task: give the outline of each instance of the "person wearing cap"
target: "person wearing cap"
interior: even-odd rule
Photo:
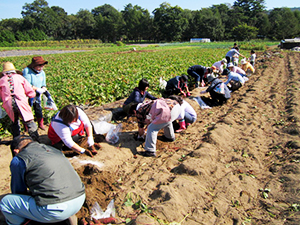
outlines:
[[[205,91],[199,92],[202,94],[209,92],[212,99],[213,104],[218,105],[222,105],[227,102],[227,100],[231,97],[230,92],[228,88],[220,79],[216,78],[213,74],[210,74],[207,76],[208,82],[210,85]]]
[[[255,72],[255,70],[253,66],[248,62],[247,63],[246,59],[242,59],[241,62],[241,68],[244,72],[245,71],[246,74],[250,74]]]
[[[19,119],[21,119],[28,128],[28,133],[34,140],[38,140],[39,136],[37,129],[38,129],[34,121],[34,117],[31,108],[28,103],[28,97],[31,98],[35,97],[36,94],[27,80],[22,76],[22,72],[17,70],[14,65],[10,62],[5,62],[3,65],[3,69],[0,75],[1,76],[0,83],[0,97],[2,101],[2,106],[12,121],[13,122],[11,126],[13,137],[16,137],[20,135],[20,126]]]
[[[200,84],[202,88],[203,87],[205,86],[206,75],[212,72],[216,72],[216,67],[207,67],[200,65],[195,65],[188,68],[187,73],[195,79],[195,88],[198,88]]]
[[[244,77],[242,77],[239,73],[233,72],[228,69],[225,69],[224,71],[224,75],[227,75],[227,81],[223,84],[228,85],[228,87],[232,92],[238,89],[242,86],[244,85],[245,81]],[[246,76],[245,78],[247,78]]]
[[[237,66],[234,66],[233,63],[229,63],[228,66],[227,66],[230,71],[236,73],[240,74],[242,77],[246,77],[246,72],[241,68]],[[245,79],[245,81],[247,80],[249,79]]]
[[[11,144],[11,151],[15,154],[10,164],[11,176],[11,193],[2,198],[0,202],[0,208],[6,220],[7,224],[12,225],[29,224],[30,220],[42,223],[54,223],[63,221],[69,218],[76,217],[75,215],[81,208],[85,200],[85,187],[79,176],[63,153],[56,148],[33,141],[29,136],[21,135],[14,138]]]
[[[233,62],[233,57],[236,53],[237,55],[238,56],[242,56],[244,58],[246,57],[239,52],[239,47],[235,47],[231,49],[227,52],[225,57],[227,61],[227,64],[230,64],[228,63]]]
[[[149,83],[147,79],[144,78],[140,80],[139,83],[138,87],[134,88],[133,92],[130,95],[125,101],[123,105],[123,111],[128,115],[129,110],[131,105],[134,103],[141,103],[147,98],[148,98],[152,100],[158,99],[157,98],[151,95],[147,90],[149,87]]]
[[[214,66],[216,68],[216,72],[220,74],[222,74],[224,69],[226,68],[226,66],[227,60],[224,58],[220,61],[215,62],[212,66]]]
[[[182,94],[184,97],[189,96],[190,96],[190,94],[187,83],[188,79],[187,75],[183,75],[181,76],[177,76],[167,81],[167,83],[166,87],[165,92],[167,96],[174,95]],[[185,92],[186,90],[186,94]]]
[[[48,99],[49,102],[54,102],[51,96],[46,87],[46,75],[44,71],[44,66],[48,64],[48,61],[45,61],[42,56],[37,56],[32,58],[32,62],[23,70],[23,75],[32,86],[32,87],[36,92],[36,98],[34,99],[30,99],[29,102],[30,105],[33,106],[36,118],[38,123],[38,127],[43,130],[45,130],[44,124],[43,117],[41,102],[41,94],[45,94]]]
[[[92,157],[94,153],[97,154],[96,150],[91,147],[95,144],[93,136],[93,129],[90,121],[88,117],[83,110],[71,104],[64,107],[52,118],[48,131],[48,136],[51,141],[51,144],[58,149],[62,150],[65,145],[69,149],[70,149],[79,154],[86,154]],[[79,136],[83,136],[86,130],[87,138],[88,149],[81,148],[76,142],[79,140]],[[98,145],[97,143],[97,147],[101,147]]]

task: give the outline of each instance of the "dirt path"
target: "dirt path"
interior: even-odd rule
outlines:
[[[104,210],[111,199],[115,199],[118,222],[133,221],[137,224],[167,224],[173,222],[191,225],[206,224],[300,224],[300,188],[299,177],[300,170],[299,113],[300,90],[299,92],[300,54],[296,52],[277,53],[269,51],[270,57],[264,57],[265,62],[256,64],[257,71],[242,88],[233,94],[229,102],[225,106],[202,110],[194,100],[188,100],[198,113],[197,122],[183,132],[176,135],[176,141],[171,143],[157,141],[158,156],[154,158],[133,157],[137,151],[142,150],[142,144],[133,139],[137,124],[123,123],[124,130],[120,135],[120,142],[114,146],[102,141],[102,150],[91,160],[98,165],[88,163],[91,158],[83,156],[70,159],[86,186],[87,202],[76,216],[90,218],[90,211],[94,203],[98,202]],[[1,180],[0,194],[9,193],[9,173],[8,166],[11,158],[8,148],[1,148],[0,153]],[[199,90],[193,90],[193,96],[199,96]],[[0,224],[4,224],[3,219],[0,218]]]

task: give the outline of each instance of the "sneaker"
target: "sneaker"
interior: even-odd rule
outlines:
[[[155,152],[145,151],[143,152],[139,152],[139,154],[145,157],[156,157],[156,153]]]

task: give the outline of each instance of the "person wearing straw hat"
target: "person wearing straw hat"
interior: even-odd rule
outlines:
[[[38,140],[39,137],[36,124],[34,123],[34,119],[33,114],[29,105],[27,97],[31,98],[35,97],[36,93],[35,92],[27,80],[22,76],[22,72],[17,70],[14,65],[10,62],[5,62],[3,65],[3,69],[0,75],[1,76],[0,83],[0,96],[3,103],[2,105],[8,115],[13,122],[11,126],[13,137],[16,137],[20,135],[20,127],[19,118],[21,118],[26,126],[27,126],[29,135],[35,140]]]
[[[255,72],[255,71],[254,67],[249,63],[251,62],[247,62],[246,59],[242,59],[241,62],[241,69],[245,71],[246,74],[251,74]]]
[[[32,87],[36,92],[36,98],[34,99],[29,99],[29,104],[34,107],[33,108],[35,112],[35,116],[37,120],[38,124],[38,127],[43,130],[45,130],[44,124],[43,117],[41,102],[41,95],[43,94],[47,96],[49,102],[54,102],[51,96],[46,87],[46,76],[44,70],[43,71],[44,66],[48,64],[48,61],[45,61],[42,56],[37,56],[32,58],[32,62],[23,70],[23,75],[32,86]]]
[[[248,80],[246,77],[246,72],[241,68],[237,66],[234,66],[233,63],[229,63],[228,66],[227,66],[230,71],[236,73],[240,74],[241,76],[246,78],[245,80],[246,81]]]
[[[11,193],[3,197],[0,202],[0,208],[6,220],[7,224],[12,225],[29,224],[44,223],[54,223],[63,221],[69,218],[69,222],[76,221],[76,214],[81,208],[86,198],[85,191],[85,187],[77,173],[69,161],[60,150],[50,146],[33,141],[29,136],[23,135],[14,138],[10,146],[14,156],[10,164],[11,176]]]
[[[202,94],[209,92],[212,99],[213,104],[218,105],[222,105],[227,102],[227,100],[231,97],[230,92],[228,88],[220,79],[216,78],[213,74],[209,74],[208,76],[207,74],[208,83],[211,85],[204,91],[199,92]]]

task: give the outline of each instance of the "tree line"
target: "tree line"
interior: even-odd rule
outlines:
[[[159,42],[188,41],[192,38],[209,38],[213,41],[232,40],[236,40],[240,41],[260,38],[276,40],[300,36],[300,13],[299,9],[281,8],[275,8],[267,12],[265,5],[264,0],[236,0],[233,5],[227,4],[214,5],[208,8],[203,8],[199,10],[193,10],[183,9],[178,6],[172,6],[168,3],[164,2],[150,14],[148,10],[137,5],[127,4],[122,11],[116,10],[113,6],[106,4],[96,7],[90,11],[85,9],[81,9],[75,14],[68,15],[63,8],[56,6],[49,7],[47,0],[35,0],[34,2],[25,4],[21,13],[23,18],[16,18],[4,19],[0,21],[0,41],[2,45],[13,43],[17,41],[50,40],[98,39],[103,42],[130,41],[138,42],[143,41]]]

